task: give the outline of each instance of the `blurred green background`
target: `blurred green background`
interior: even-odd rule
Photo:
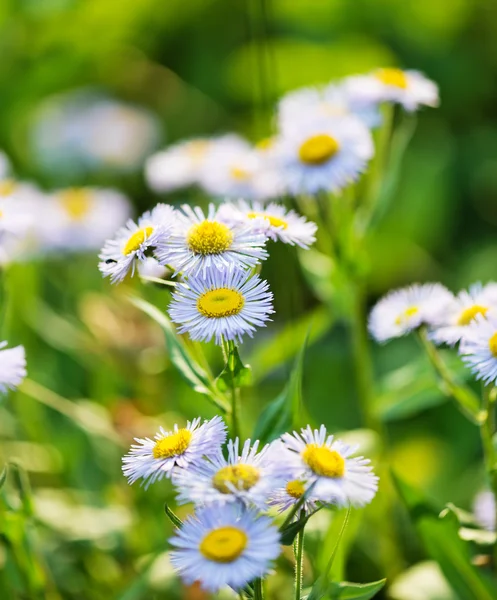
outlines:
[[[286,90],[388,65],[420,69],[440,85],[441,108],[420,112],[416,133],[406,155],[394,201],[370,243],[370,303],[390,288],[415,281],[439,280],[454,289],[495,278],[497,253],[497,4],[483,0],[241,0],[139,0],[0,0],[0,146],[10,157],[19,176],[35,180],[47,188],[92,183],[118,186],[131,196],[139,212],[160,200],[146,188],[141,171],[118,175],[104,171],[71,179],[43,170],[30,142],[34,115],[45,100],[60,93],[90,87],[153,111],[163,124],[162,145],[190,136],[237,130],[255,141],[270,132],[274,100]],[[151,436],[160,424],[167,428],[184,419],[214,413],[203,397],[194,394],[169,364],[160,330],[127,302],[128,293],[142,293],[139,283],[113,288],[99,277],[96,256],[73,256],[13,267],[8,274],[9,297],[8,330],[3,337],[27,347],[30,380],[36,381],[0,404],[1,459],[20,461],[29,476],[33,492],[20,493],[18,510],[1,513],[3,533],[0,543],[0,594],[1,598],[150,599],[204,598],[198,590],[181,590],[164,554],[170,529],[162,505],[173,494],[166,482],[147,491],[128,487],[120,471],[121,456],[135,435]],[[264,273],[275,292],[276,322],[243,347],[243,360],[252,364],[258,388],[244,393],[247,435],[262,406],[282,389],[311,319],[314,336],[306,357],[304,389],[306,407],[312,422],[324,422],[333,432],[360,428],[348,338],[340,323],[330,329],[328,316],[307,286],[293,250],[274,246]],[[442,504],[450,500],[468,508],[482,480],[478,434],[436,390],[435,381],[412,339],[373,349],[380,393],[390,372],[389,394],[379,394],[378,409],[387,424],[390,457],[395,470]],[[352,581],[378,580],[386,571],[376,558],[387,532],[373,517],[363,525],[345,575]],[[392,578],[426,556],[400,509],[393,516],[404,540],[389,574]],[[288,600],[292,568],[289,556],[280,560],[282,580],[273,584],[275,600]],[[330,517],[321,517],[310,534],[310,548],[322,552]],[[164,310],[170,293],[146,285],[143,294]],[[214,347],[207,352],[220,371],[221,359]],[[11,469],[10,493],[16,498],[16,470]],[[179,201],[190,196],[175,193],[168,200]],[[10,545],[17,538],[20,550]]]

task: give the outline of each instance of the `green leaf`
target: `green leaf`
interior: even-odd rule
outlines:
[[[239,355],[238,349],[235,344],[231,344],[230,347],[226,365],[216,380],[217,387],[220,391],[225,392],[229,390],[233,384],[237,387],[245,387],[251,385],[252,381],[252,371],[250,365],[244,365]]]
[[[329,587],[326,595],[332,600],[368,600],[376,595],[384,586],[386,582],[386,578],[378,581],[364,584],[350,583],[348,582],[332,583]]]
[[[292,545],[295,539],[298,534],[305,526],[309,520],[310,516],[303,516],[298,520],[290,523],[284,527],[280,530],[281,536],[281,544],[288,546]]]
[[[164,507],[165,512],[167,516],[175,527],[179,528],[181,527],[183,523],[179,517],[170,509],[167,503],[166,503]]]
[[[393,479],[399,493],[407,507],[429,556],[436,560],[452,588],[462,598],[481,600],[490,600],[495,597],[493,582],[472,564],[472,556],[469,545],[459,537],[459,522],[453,511],[443,511],[443,519],[439,516],[441,511],[428,500],[424,496],[420,491],[412,487],[393,474]]]
[[[256,424],[254,435],[254,439],[259,439],[262,445],[276,439],[286,432],[294,428],[298,427],[300,415],[302,399],[302,384],[304,356],[309,334],[308,332],[297,356],[288,385],[285,388],[282,393],[263,410]]]
[[[7,477],[8,471],[8,466],[6,463],[5,465],[0,473],[0,489],[5,485]]]
[[[210,376],[193,358],[182,341],[176,333],[172,325],[166,315],[153,305],[141,299],[132,297],[130,299],[131,303],[155,320],[164,330],[169,357],[171,361],[193,390],[206,396],[223,412],[229,412],[229,406],[225,398],[217,388],[214,381]]]

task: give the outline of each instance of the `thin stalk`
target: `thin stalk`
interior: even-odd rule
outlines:
[[[484,386],[482,393],[482,412],[484,416],[480,425],[480,434],[483,447],[485,467],[489,484],[494,497],[495,522],[497,523],[497,453],[493,442],[493,438],[496,432],[495,425],[495,411],[496,389],[492,386]],[[497,569],[497,541],[494,546],[494,569]]]
[[[303,527],[299,532],[294,545],[294,552],[296,561],[295,572],[295,600],[301,600],[302,586],[303,578],[304,536],[304,532],[305,528]]]
[[[264,600],[263,590],[262,581],[261,579],[257,579],[254,583],[254,600]]]
[[[236,382],[235,368],[233,352],[236,342],[223,339],[222,340],[222,346],[225,362],[230,374],[231,409],[232,434],[234,438],[240,437],[240,392]]]

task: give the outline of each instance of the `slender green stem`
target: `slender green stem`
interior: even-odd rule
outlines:
[[[493,386],[484,386],[482,393],[482,413],[484,416],[480,425],[480,434],[483,447],[485,467],[489,484],[494,497],[495,507],[495,518],[497,523],[497,452],[493,440],[496,431],[495,414],[496,388]],[[494,547],[494,569],[497,569],[497,541]]]
[[[299,532],[294,545],[294,552],[296,561],[295,572],[295,600],[301,600],[302,586],[303,576],[304,538],[304,534],[305,526]]]
[[[222,347],[226,365],[230,373],[231,408],[231,412],[232,432],[233,438],[240,437],[240,391],[236,383],[236,379],[234,357],[235,342],[222,338]]]
[[[257,579],[254,583],[254,600],[264,600],[263,590],[262,581],[261,579]]]

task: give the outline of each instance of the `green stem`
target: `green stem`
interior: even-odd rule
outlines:
[[[302,587],[303,575],[303,564],[304,536],[304,526],[299,532],[296,540],[294,544],[294,550],[296,562],[295,573],[295,600],[301,600]]]
[[[235,342],[223,338],[222,343],[223,352],[226,364],[230,373],[231,408],[232,434],[233,438],[240,437],[240,391],[236,384],[236,379],[234,359]]]
[[[484,386],[482,396],[482,408],[483,418],[480,424],[480,434],[483,447],[485,467],[488,480],[491,490],[494,496],[495,510],[495,521],[497,524],[497,454],[493,440],[496,431],[495,414],[496,388],[493,386]],[[494,569],[497,569],[497,541],[494,546]]]
[[[264,600],[262,581],[261,579],[257,579],[254,583],[254,600]]]

